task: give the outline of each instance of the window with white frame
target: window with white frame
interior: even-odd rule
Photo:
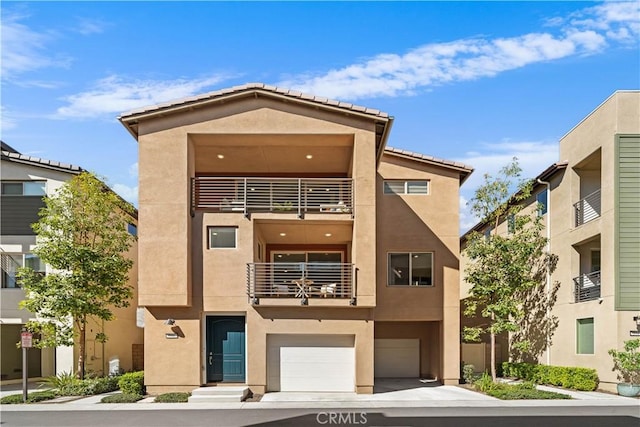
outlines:
[[[237,227],[221,226],[217,226],[208,228],[209,234],[209,248],[236,248],[237,243],[236,242]]]
[[[410,252],[406,253],[388,253],[388,286],[433,286],[433,253],[427,252]]]
[[[1,288],[20,288],[21,286],[17,277],[18,269],[24,267],[30,268],[37,273],[45,274],[45,265],[38,256],[29,253],[25,254],[14,254],[4,253],[0,255],[0,262],[2,271],[1,282]]]
[[[46,194],[44,181],[3,181],[1,184],[1,194],[9,196],[45,196]]]
[[[425,180],[385,180],[383,184],[384,194],[408,195],[413,194],[420,194],[425,195],[429,193],[429,181]]]

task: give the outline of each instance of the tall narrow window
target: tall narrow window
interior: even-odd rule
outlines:
[[[577,354],[594,354],[594,318],[586,318],[582,319],[577,319],[577,331],[576,335],[577,339]]]
[[[507,216],[507,223],[508,233],[511,234],[515,232],[515,215],[511,214]]]
[[[236,248],[236,235],[237,227],[209,227],[209,248]]]
[[[546,189],[536,195],[536,199],[538,204],[538,215],[541,216],[547,213],[548,205],[548,193]]]
[[[1,254],[0,257],[2,269],[2,280],[1,284],[2,288],[16,288],[20,287],[17,278],[17,272],[19,268],[23,267],[23,258],[22,254]]]

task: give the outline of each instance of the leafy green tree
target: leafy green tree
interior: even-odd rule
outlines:
[[[536,212],[524,212],[522,203],[531,196],[533,181],[520,180],[521,169],[515,157],[510,164],[501,169],[499,176],[485,175],[483,184],[476,191],[470,203],[471,210],[485,222],[489,228],[488,234],[473,232],[469,235],[464,251],[470,261],[465,273],[465,279],[471,286],[463,315],[470,317],[481,316],[484,322],[475,327],[464,327],[463,338],[468,341],[479,341],[482,334],[488,333],[490,337],[491,359],[491,376],[496,381],[496,338],[497,334],[518,332],[522,327],[521,322],[525,316],[523,304],[530,292],[546,282],[546,277],[555,267],[557,257],[546,252],[547,240],[543,233],[544,227],[541,215]],[[519,334],[520,341],[511,341],[510,345],[523,350],[530,345],[526,336]],[[497,234],[498,226],[504,222],[508,223],[509,233]]]
[[[85,370],[87,322],[91,317],[108,321],[114,318],[112,308],[128,307],[132,296],[132,289],[128,284],[128,273],[134,262],[125,255],[135,239],[127,230],[127,217],[133,213],[133,208],[108,188],[92,174],[84,172],[67,181],[54,195],[44,198],[45,206],[40,212],[40,220],[32,226],[37,235],[37,245],[34,253],[55,270],[44,277],[28,268],[20,269],[19,278],[26,294],[26,299],[20,303],[21,307],[37,314],[42,321],[31,322],[26,326],[40,336],[35,343],[38,347],[58,346],[62,345],[69,346],[74,344],[74,337],[78,340],[77,376],[84,378]],[[101,332],[97,338],[104,341],[107,337]]]

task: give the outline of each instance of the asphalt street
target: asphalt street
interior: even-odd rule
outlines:
[[[640,407],[624,406],[568,407],[540,406],[536,407],[518,407],[466,408],[460,407],[438,408],[359,408],[283,409],[239,409],[185,410],[181,409],[167,410],[57,411],[2,411],[0,421],[2,427],[26,426],[41,427],[57,426],[63,427],[87,426],[96,427],[119,426],[154,427],[175,426],[196,427],[222,426],[226,427],[253,426],[303,427],[308,426],[377,426],[486,427],[635,427],[640,427]]]

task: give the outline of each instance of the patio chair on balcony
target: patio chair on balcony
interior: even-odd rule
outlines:
[[[323,298],[325,298],[329,295],[335,298],[337,289],[337,283],[332,283],[330,284],[321,286],[320,292]]]
[[[289,285],[287,284],[274,284],[273,287],[273,292],[274,296],[281,297],[287,297],[291,296],[292,291]]]

